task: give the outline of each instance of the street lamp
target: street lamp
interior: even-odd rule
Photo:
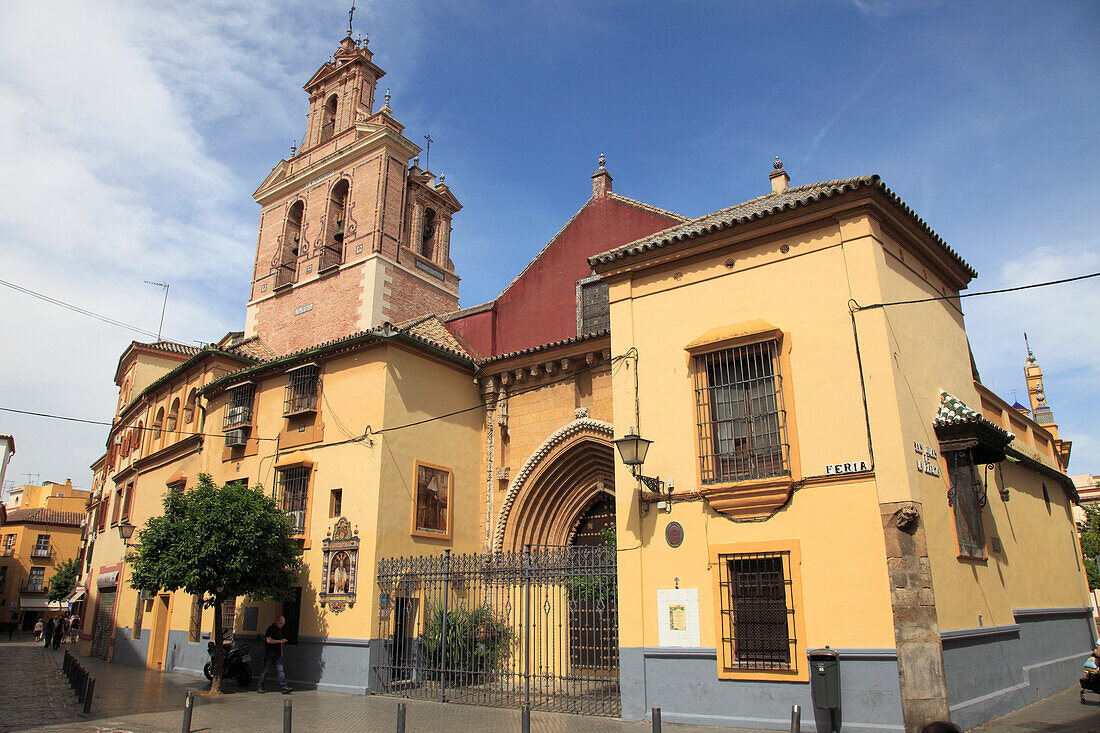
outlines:
[[[641,474],[641,468],[649,448],[653,441],[644,438],[636,434],[632,427],[628,434],[622,438],[613,441],[624,464],[630,467],[632,475],[636,478],[644,489],[640,488],[640,505],[643,516],[648,513],[650,503],[655,501],[664,504],[664,509],[667,513],[671,513],[671,496],[674,484],[669,480],[667,486],[657,477],[651,477]]]
[[[129,546],[129,540],[132,536],[135,530],[135,526],[123,520],[123,523],[119,524],[118,528],[120,536],[123,540],[125,546]]]

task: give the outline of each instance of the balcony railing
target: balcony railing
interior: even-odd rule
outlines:
[[[13,557],[15,554],[15,547],[4,547],[0,552],[0,556],[5,557]]]
[[[251,404],[243,405],[238,404],[229,406],[226,411],[225,422],[224,420],[223,430],[229,430],[237,427],[250,426],[252,421],[252,408]]]
[[[48,584],[40,583],[34,583],[29,581],[21,584],[21,591],[28,593],[46,593],[50,590]]]
[[[52,553],[52,549],[48,547],[44,548],[40,547],[35,547],[31,553],[32,558],[49,558]]]
[[[275,290],[292,284],[296,281],[296,264],[280,264],[276,270],[276,275]]]
[[[291,524],[293,530],[295,534],[302,534],[305,530],[305,516],[306,514],[304,510],[295,510],[286,512]]]
[[[320,381],[317,366],[308,365],[290,372],[288,376],[288,382],[285,393],[284,408],[284,415],[292,415],[298,413],[315,411],[317,407],[317,399]]]

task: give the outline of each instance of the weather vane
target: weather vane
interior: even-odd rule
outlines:
[[[351,39],[353,31],[352,29],[353,17],[355,9],[355,4],[354,0],[353,1],[349,10],[348,19],[348,26],[347,37]]]

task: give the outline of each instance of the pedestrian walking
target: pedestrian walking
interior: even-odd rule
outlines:
[[[65,631],[66,620],[58,618],[55,623],[52,634],[52,649],[56,650],[59,649],[60,644]]]
[[[56,623],[55,619],[51,618],[46,623],[43,633],[44,648],[48,649],[52,641],[52,635]]]
[[[70,637],[69,641],[75,643],[80,630],[80,619],[79,614],[73,613],[70,619]]]
[[[283,628],[286,619],[280,615],[268,628],[265,634],[265,652],[263,664],[258,682],[258,693],[264,693],[264,682],[269,666],[274,666],[280,683],[282,694],[288,694],[291,690],[286,681],[282,655],[283,647],[287,642]]]
[[[42,620],[38,619],[34,627],[34,641],[37,642],[41,641],[45,626]]]

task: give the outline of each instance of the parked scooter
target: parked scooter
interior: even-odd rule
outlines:
[[[228,643],[224,643],[223,666],[223,678],[234,678],[242,688],[247,688],[252,680],[252,669],[250,663],[251,659],[248,646],[244,644],[234,647]],[[208,642],[208,653],[212,659],[204,667],[203,672],[208,680],[213,680],[213,657],[215,649],[214,642]]]

